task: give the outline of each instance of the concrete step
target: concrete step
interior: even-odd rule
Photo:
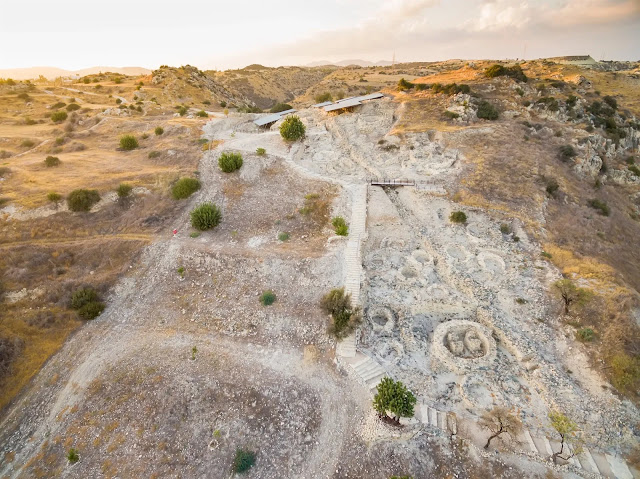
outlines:
[[[616,479],[634,479],[632,474],[630,470],[625,461],[618,457],[609,454],[605,454],[606,459],[610,467],[610,468]]]
[[[595,463],[600,474],[608,478],[615,478],[614,474],[610,467],[605,455],[591,450],[591,455]]]
[[[374,395],[377,391],[377,386],[386,375],[384,373],[371,379],[367,381],[366,380],[367,387],[368,386],[370,391],[372,391]]]
[[[443,430],[447,430],[446,420],[447,414],[446,412],[441,411],[437,411],[437,423],[439,428]]]
[[[595,473],[599,473],[597,466],[593,459],[589,450],[584,446],[580,455],[578,455],[578,459],[580,463],[581,467],[587,471]]]
[[[433,408],[429,407],[429,425],[433,427],[438,427],[437,410]]]
[[[531,452],[537,453],[539,452],[535,444],[529,431],[525,429],[523,432],[524,441],[525,443],[528,447]]]

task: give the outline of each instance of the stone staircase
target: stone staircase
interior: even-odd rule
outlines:
[[[345,361],[351,368],[362,384],[368,388],[373,394],[377,386],[386,375],[385,370],[381,367],[379,363],[368,356],[360,352],[356,352],[353,358],[350,358]]]

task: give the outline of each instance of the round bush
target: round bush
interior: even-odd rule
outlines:
[[[451,213],[450,217],[450,221],[454,222],[455,223],[466,223],[467,219],[467,217],[465,213],[461,211],[456,211]]]
[[[69,112],[75,111],[81,108],[80,105],[79,105],[75,103],[71,103],[66,106],[66,110]]]
[[[121,183],[116,190],[117,193],[120,198],[124,198],[128,196],[131,192],[133,188],[132,186],[126,183]]]
[[[251,451],[241,449],[237,449],[236,454],[234,458],[233,465],[233,473],[243,473],[247,471],[254,465],[255,461],[256,454]]]
[[[243,159],[240,153],[229,153],[225,152],[221,154],[218,160],[219,168],[224,172],[229,173],[234,171],[240,168],[243,163]]]
[[[221,213],[217,206],[212,203],[207,202],[199,205],[191,212],[191,223],[194,228],[201,231],[207,230],[213,228],[218,225],[221,219]]]
[[[273,304],[276,299],[276,295],[270,290],[266,290],[260,297],[260,301],[264,306],[268,306]]]
[[[280,133],[283,138],[287,141],[296,141],[304,137],[306,130],[304,125],[298,116],[292,115],[286,118],[283,122],[280,127]]]
[[[159,136],[163,134],[164,133],[164,129],[162,127],[158,126],[159,127],[156,127],[154,131],[155,133],[155,135]]]
[[[259,147],[256,150],[256,154],[259,156],[264,156],[266,153],[266,149]]]
[[[95,302],[90,302],[79,308],[78,313],[81,318],[86,320],[90,320],[94,319],[101,314],[105,307],[104,303],[97,301],[93,301]]]
[[[203,110],[201,110],[196,113],[197,118],[198,117],[208,118],[208,114]]]
[[[52,156],[47,156],[45,160],[45,163],[46,167],[54,167],[59,166],[61,162],[60,161],[58,157]]]
[[[66,120],[68,116],[66,111],[57,111],[51,114],[51,120],[56,123],[59,123]]]
[[[477,115],[478,118],[486,119],[491,120],[496,120],[499,115],[497,110],[492,104],[487,101],[483,100],[478,104]]]
[[[71,302],[71,307],[74,309],[79,309],[89,303],[99,301],[99,297],[97,292],[92,288],[83,288],[73,292]]]
[[[120,148],[124,150],[132,150],[138,148],[139,145],[137,139],[132,135],[125,135],[120,138]]]
[[[67,203],[70,210],[77,212],[85,212],[90,210],[93,205],[100,201],[100,196],[97,190],[78,189],[71,192],[67,198]]]
[[[198,179],[192,178],[181,178],[172,186],[172,195],[174,199],[183,199],[187,198],[196,191],[200,189],[201,185]]]
[[[55,203],[57,203],[62,200],[62,195],[61,195],[58,193],[54,192],[50,192],[47,196],[48,201]]]

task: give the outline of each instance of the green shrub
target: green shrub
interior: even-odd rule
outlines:
[[[29,148],[33,147],[35,144],[35,142],[31,140],[23,140],[20,146],[22,147]]]
[[[226,173],[230,173],[240,168],[243,163],[243,159],[241,153],[233,153],[223,152],[218,159],[218,164],[221,170]]]
[[[280,127],[280,133],[283,138],[287,141],[297,141],[305,136],[306,129],[304,125],[298,116],[292,115],[284,119],[284,120]]]
[[[178,200],[187,198],[200,189],[201,185],[200,181],[197,179],[184,177],[186,178],[180,178],[173,186],[171,191],[174,199]]]
[[[164,133],[164,129],[160,126],[157,126],[154,131],[155,135],[159,136],[163,134]]]
[[[323,103],[329,101],[333,101],[332,96],[329,92],[324,92],[324,93],[317,95],[316,95],[314,99],[316,103]]]
[[[206,105],[211,105],[211,101],[207,100],[204,100],[202,103]]]
[[[18,93],[17,98],[24,100],[26,102],[30,101],[31,99],[31,97],[25,92],[23,92],[19,94]]]
[[[54,167],[59,166],[61,162],[60,161],[58,157],[52,156],[47,156],[45,160],[44,160],[46,168],[47,167]]]
[[[51,192],[47,194],[47,197],[48,201],[55,203],[57,203],[61,201],[63,196],[58,193],[54,192]]]
[[[451,222],[458,223],[466,223],[467,219],[467,217],[465,213],[461,211],[455,211],[451,213],[449,218]]]
[[[203,110],[201,110],[197,112],[196,115],[198,117],[208,118],[208,114]]]
[[[123,198],[128,197],[132,190],[132,186],[126,183],[121,183],[116,190],[117,193],[120,198]]]
[[[632,166],[628,166],[628,170],[632,172],[635,176],[640,177],[640,169],[639,167],[635,165],[630,165]]]
[[[54,104],[51,107],[52,110],[56,110],[65,106],[66,104],[63,102],[58,102]]]
[[[157,158],[161,156],[161,153],[157,151],[152,151],[148,153],[148,158],[151,159]]]
[[[25,117],[25,125],[32,125],[37,124],[37,121],[27,117],[26,119]]]
[[[239,448],[236,452],[234,459],[232,468],[234,473],[243,473],[247,471],[254,465],[256,457],[255,453],[251,451]]]
[[[260,147],[256,149],[256,154],[259,156],[264,156],[266,153],[266,149]]]
[[[197,206],[190,214],[192,227],[198,230],[203,231],[213,228],[218,225],[221,219],[221,213],[217,206],[212,203],[206,202]]]
[[[576,152],[574,148],[570,145],[564,145],[559,148],[559,156],[561,160],[561,161],[565,161],[565,162],[575,157],[576,156]]]
[[[97,190],[78,189],[71,192],[67,198],[67,203],[70,210],[76,212],[85,212],[90,210],[93,205],[100,201],[100,196]]]
[[[512,229],[508,224],[504,223],[500,225],[500,230],[502,234],[510,234],[512,231]]]
[[[266,290],[260,297],[260,301],[263,306],[268,306],[273,304],[276,300],[276,295],[270,290]]]
[[[60,146],[64,144],[65,140],[64,137],[59,137],[55,139],[55,144],[56,146]]]
[[[77,449],[71,448],[68,453],[67,456],[69,463],[74,464],[79,461],[79,456],[76,450]]]
[[[526,82],[527,78],[522,69],[520,65],[515,65],[511,67],[505,67],[499,64],[495,64],[485,70],[485,76],[489,78],[494,78],[500,76],[507,76],[513,78],[517,81],[522,82]]]
[[[177,109],[180,116],[184,116],[187,113],[188,109],[184,106],[179,106]]]
[[[610,209],[607,204],[603,201],[598,199],[592,199],[588,201],[588,206],[589,206],[594,209],[598,210],[599,214],[603,215],[604,216],[609,216],[610,214]]]
[[[555,179],[551,178],[547,178],[546,181],[546,185],[545,189],[547,193],[551,196],[554,196],[558,189],[559,189],[559,185],[557,181]]]
[[[92,288],[83,288],[77,290],[73,292],[71,300],[71,308],[77,310],[89,303],[99,301],[99,296],[97,292]]]
[[[443,93],[451,96],[459,93],[463,93],[467,94],[471,92],[471,90],[469,86],[465,84],[461,84],[459,85],[455,83],[449,84],[444,84],[436,83],[432,85],[431,84],[431,88],[434,93]]]
[[[558,111],[559,109],[559,104],[558,102],[555,98],[551,97],[543,97],[536,101],[537,104],[544,104],[546,109],[550,111]]]
[[[281,241],[286,241],[290,239],[290,237],[289,233],[285,232],[281,232],[280,234],[279,232],[278,239]]]
[[[519,87],[515,89],[516,93],[520,96],[524,96],[524,92],[525,93],[523,89]]]
[[[415,85],[411,82],[408,81],[403,78],[401,78],[398,83],[397,88],[398,91],[405,91],[414,88]]]
[[[568,108],[573,108],[576,104],[578,99],[577,97],[573,95],[569,95],[567,99],[566,100],[566,104]]]
[[[603,97],[604,102],[608,105],[614,110],[616,110],[618,106],[617,104],[617,100],[611,96],[606,95],[608,96]]]
[[[132,135],[125,135],[120,138],[120,148],[127,151],[135,149],[139,147],[139,144],[136,138]]]
[[[477,113],[477,117],[480,118],[490,120],[496,120],[499,115],[497,110],[490,102],[483,100],[478,103]]]
[[[191,232],[189,236],[192,238],[196,238],[200,236],[201,233],[199,232]]]
[[[291,105],[284,103],[276,103],[269,111],[272,113],[276,113],[289,110],[293,108]]]
[[[640,357],[633,357],[624,352],[619,352],[614,355],[608,362],[611,368],[612,384],[618,389],[622,391],[637,391],[639,386],[640,378]]]
[[[343,217],[334,217],[332,220],[332,224],[334,228],[336,234],[340,236],[347,236],[348,234],[348,227]]]
[[[220,107],[225,108],[227,105],[228,104],[224,101],[222,101],[218,104],[220,104]]]
[[[122,102],[123,101],[119,98],[118,97],[115,101],[116,104],[120,105]]]
[[[447,110],[445,110],[443,114],[444,114],[444,116],[450,119],[454,119],[459,118],[460,115],[458,113]]]
[[[51,120],[56,123],[59,123],[64,121],[68,118],[67,112],[63,111],[56,111],[51,114]]]
[[[79,105],[75,103],[71,103],[66,106],[66,110],[69,112],[72,112],[80,109],[81,108],[80,105]]]
[[[105,308],[105,304],[99,301],[95,301],[87,303],[78,309],[78,314],[82,319],[89,320],[95,319],[97,317],[102,313]]]
[[[576,336],[580,341],[587,342],[591,342],[595,338],[595,334],[594,329],[586,327],[588,328],[583,328],[579,330],[576,332]]]
[[[332,317],[332,323],[328,331],[338,339],[342,339],[355,329],[356,325],[361,321],[361,313],[359,308],[352,308],[350,294],[345,294],[344,287],[337,289],[333,289],[322,298],[320,305],[323,310]]]

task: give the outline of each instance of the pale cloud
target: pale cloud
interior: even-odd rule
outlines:
[[[466,22],[467,27],[473,30],[483,31],[498,30],[505,28],[521,28],[530,23],[532,11],[527,2],[518,2],[514,3],[509,0],[500,0],[486,3],[480,8],[480,15],[478,19],[471,19]]]
[[[563,7],[556,11],[547,11],[547,19],[550,24],[558,26],[575,25],[582,25],[587,26],[597,24],[613,24],[617,22],[640,18],[640,1],[636,0],[610,1],[612,0],[570,0]],[[640,37],[637,37],[635,41],[640,42]]]

